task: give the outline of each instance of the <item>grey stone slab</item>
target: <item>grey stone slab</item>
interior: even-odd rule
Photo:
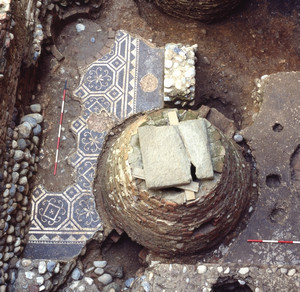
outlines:
[[[204,119],[198,119],[196,120],[190,120],[179,123],[178,128],[183,141],[191,162],[196,168],[196,174],[197,178],[202,179],[211,179],[214,175],[212,163],[211,156],[209,148],[209,143],[207,135],[206,126]]]
[[[177,128],[173,126],[163,126],[159,127],[149,126],[139,127],[138,131],[146,182],[147,187],[151,189],[165,188],[185,184],[191,183],[190,162]]]

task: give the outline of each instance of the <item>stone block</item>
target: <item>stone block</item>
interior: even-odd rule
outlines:
[[[226,117],[220,112],[217,110],[213,108],[211,108],[207,116],[207,120],[216,127],[220,129],[228,138],[232,138],[234,133],[235,133],[236,128],[235,130],[234,122]]]
[[[205,120],[201,119],[195,120],[190,120],[179,123],[178,128],[191,162],[196,168],[196,174],[197,178],[202,179],[212,179],[214,175],[210,152],[209,147],[209,143],[207,135]]]
[[[184,146],[177,129],[175,126],[163,126],[157,127],[149,126],[139,127],[138,131],[140,143],[146,183],[147,187],[151,189],[155,189],[171,187],[178,185],[187,184],[191,183],[190,162]]]

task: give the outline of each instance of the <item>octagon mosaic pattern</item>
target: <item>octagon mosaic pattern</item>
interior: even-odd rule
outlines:
[[[101,153],[107,131],[98,132],[88,127],[88,121],[91,115],[100,114],[105,111],[110,118],[116,122],[120,122],[131,115],[144,111],[163,107],[163,58],[164,50],[160,48],[155,48],[150,44],[123,31],[118,31],[115,41],[110,53],[92,63],[86,70],[74,95],[80,99],[82,108],[81,115],[71,123],[71,130],[77,138],[77,150],[69,159],[70,164],[75,168],[76,178],[76,183],[65,190],[57,193],[49,192],[40,185],[32,193],[32,222],[29,234],[29,241],[25,249],[24,256],[30,258],[59,259],[66,259],[78,255],[88,239],[90,239],[96,231],[102,231],[103,227],[101,219],[95,208],[95,203],[92,189],[96,171],[98,157]],[[145,91],[141,86],[145,77],[153,75],[158,81],[157,85],[151,90]]]

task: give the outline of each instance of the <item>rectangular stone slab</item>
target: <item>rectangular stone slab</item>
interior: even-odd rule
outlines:
[[[190,162],[185,148],[178,131],[177,127],[173,126],[162,126],[158,127],[152,126],[139,127],[138,132],[141,150],[146,184],[147,188],[152,189],[156,189],[172,187],[177,185],[188,184],[191,182]]]
[[[212,162],[209,147],[209,143],[207,135],[206,125],[204,119],[198,119],[196,120],[192,120],[184,121],[179,123],[178,128],[191,162],[196,168],[196,177],[199,179],[212,179],[214,175]]]

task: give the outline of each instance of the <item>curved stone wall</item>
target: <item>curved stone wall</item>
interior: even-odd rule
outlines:
[[[102,195],[105,207],[108,211],[113,225],[126,231],[131,238],[146,247],[158,253],[165,255],[191,253],[208,248],[220,242],[224,236],[234,229],[249,200],[249,193],[247,189],[249,185],[249,170],[244,160],[233,141],[228,139],[207,121],[207,130],[210,143],[210,150],[213,163],[214,175],[214,180],[201,180],[199,191],[195,193],[195,199],[190,201],[182,200],[181,196],[184,190],[171,188],[160,190],[153,190],[147,189],[144,181],[133,177],[132,172],[135,167],[141,167],[141,156],[138,151],[139,147],[139,142],[136,134],[139,127],[145,125],[167,125],[164,113],[166,110],[151,113],[136,119],[112,142],[108,141],[107,150],[100,160]],[[179,111],[179,120],[182,121],[197,118],[197,112],[187,111]],[[151,136],[148,140],[151,144]]]
[[[221,18],[227,15],[241,3],[241,0],[180,0],[155,0],[156,5],[163,9],[163,11],[167,13],[175,16],[192,18],[203,21],[212,21],[216,19]]]

